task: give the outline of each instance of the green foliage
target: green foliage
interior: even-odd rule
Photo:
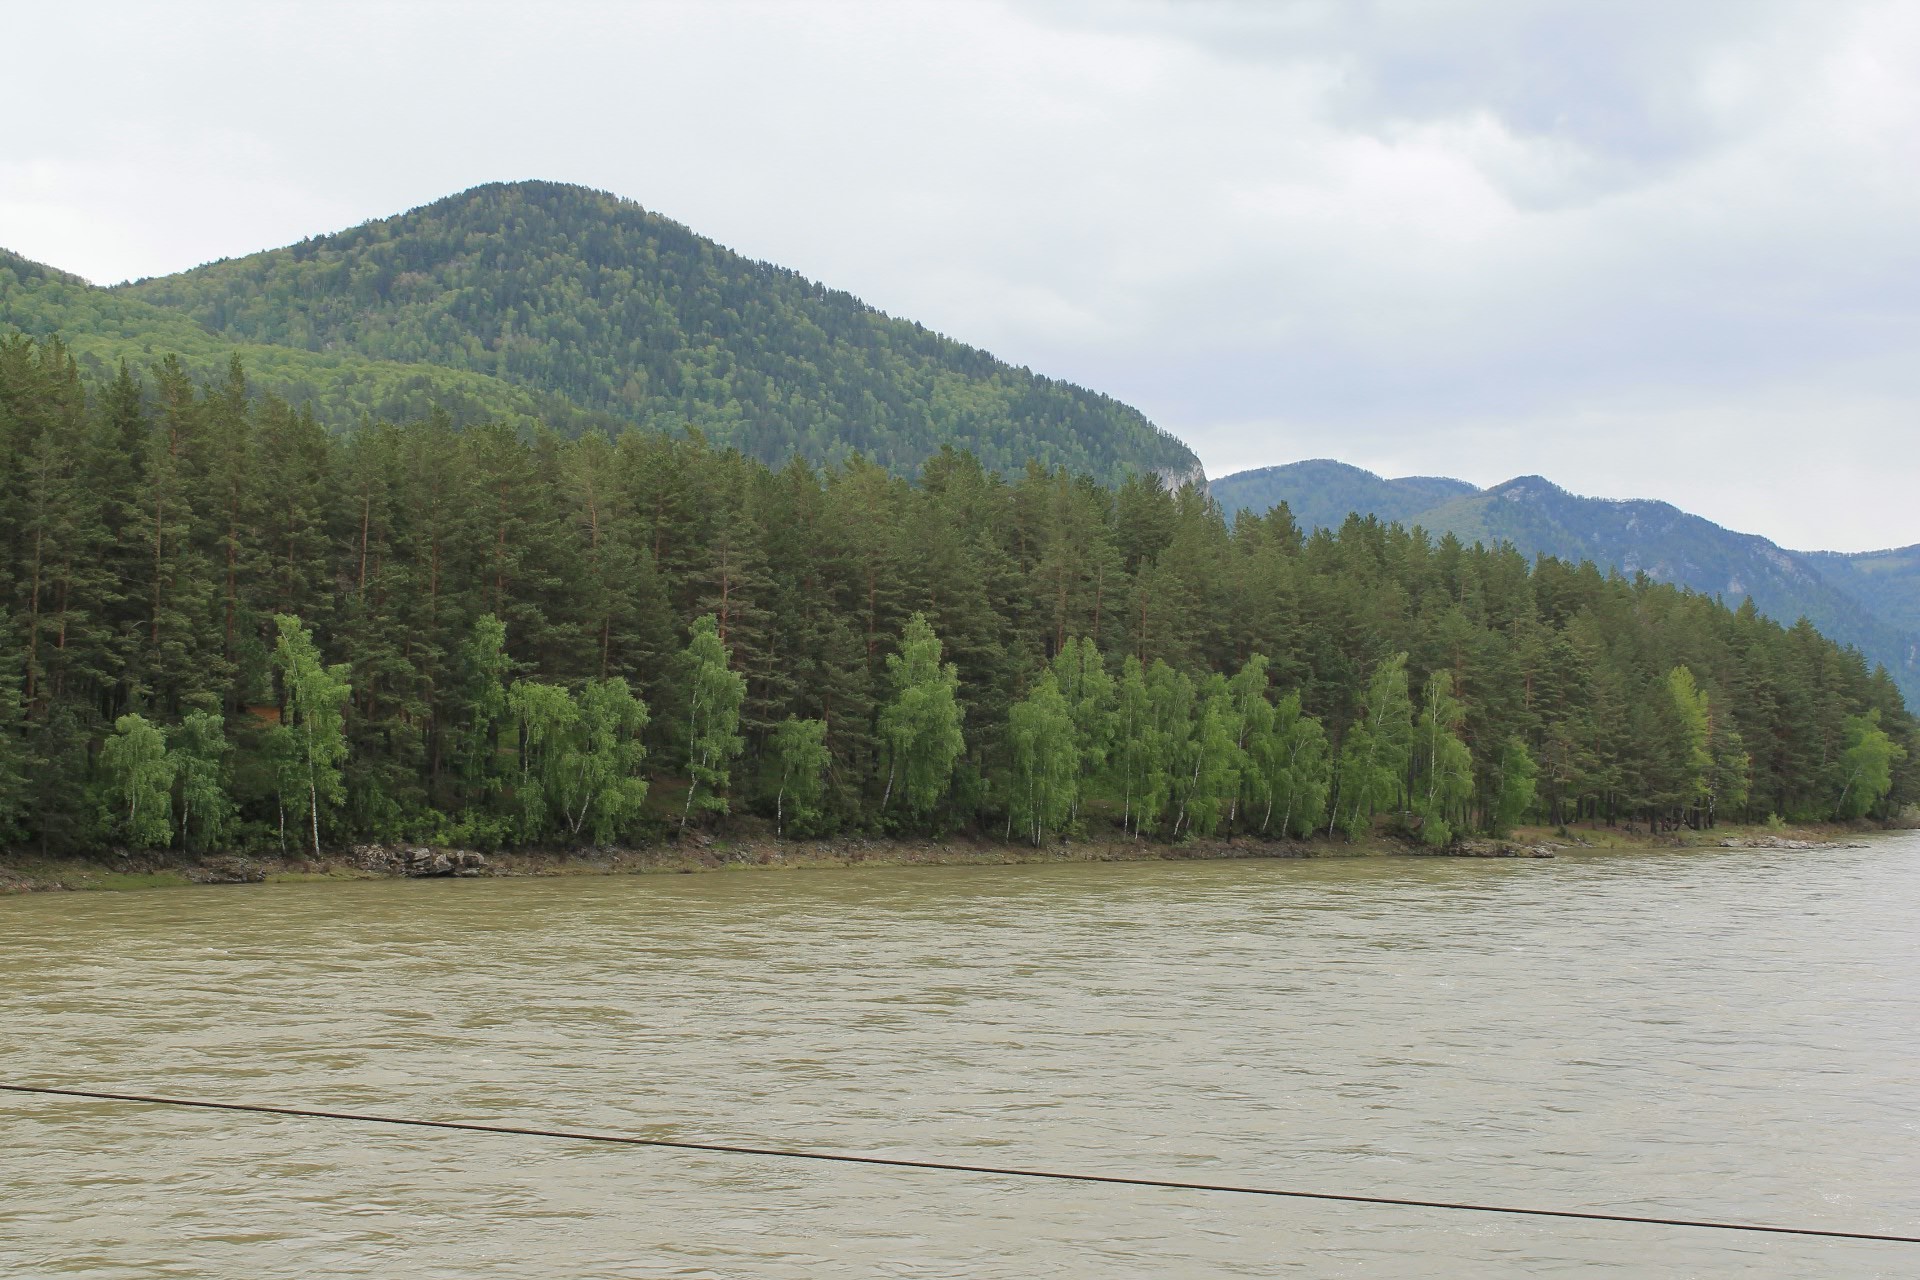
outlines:
[[[1670,671],[1666,683],[1677,729],[1671,757],[1673,761],[1663,791],[1684,810],[1702,809],[1706,807],[1713,778],[1712,721],[1708,695],[1698,688],[1692,672],[1686,666],[1677,666]]]
[[[776,465],[794,453],[820,463],[840,463],[857,452],[900,474],[910,474],[948,442],[971,451],[991,469],[1015,473],[1029,458],[1114,480],[1130,469],[1196,473],[1194,454],[1132,409],[1107,397],[1033,374],[786,271],[742,257],[628,201],[579,187],[522,181],[484,186],[349,231],[120,288],[110,295],[202,324],[222,338],[315,354],[352,351],[372,365],[473,374],[619,421],[649,427],[691,424],[714,440]]]
[[[1449,844],[1464,821],[1464,809],[1473,789],[1473,764],[1470,751],[1458,734],[1466,719],[1463,707],[1453,693],[1452,673],[1440,669],[1430,674],[1424,686],[1415,739],[1415,811],[1419,818],[1419,835],[1423,842],[1440,848]],[[1503,761],[1502,779],[1508,776]]]
[[[577,695],[578,742],[571,753],[578,759],[577,771],[559,791],[571,836],[578,840],[584,830],[597,845],[628,833],[648,794],[648,782],[639,775],[646,753],[641,737],[650,717],[646,707],[624,680],[610,678],[588,680]]]
[[[1250,794],[1249,815],[1258,811],[1260,833],[1304,837],[1317,827],[1324,816],[1331,787],[1331,765],[1325,732],[1319,721],[1302,713],[1300,695],[1294,691],[1281,698],[1268,715],[1256,716],[1258,722],[1248,738]]]
[[[959,679],[956,665],[942,663],[942,644],[924,614],[916,612],[907,620],[900,643],[900,652],[887,658],[887,675],[893,694],[879,715],[879,734],[887,749],[887,780],[880,807],[885,810],[896,790],[907,813],[923,819],[942,801],[951,783],[955,764],[964,751],[963,712],[957,698]]]
[[[791,824],[797,832],[808,832],[814,829],[824,816],[822,807],[831,755],[826,745],[827,724],[824,720],[789,717],[774,728],[767,747],[777,781],[775,801],[776,830],[784,835]]]
[[[102,745],[100,760],[107,800],[113,815],[113,832],[138,847],[163,849],[173,843],[172,798],[175,764],[168,754],[165,732],[137,714],[127,714],[116,720],[113,735]]]
[[[281,810],[308,822],[311,850],[318,855],[322,814],[338,807],[344,797],[341,768],[348,754],[343,708],[351,694],[347,663],[324,665],[308,629],[293,615],[276,615],[277,641],[272,662],[282,681],[285,715],[275,728],[271,750],[278,767]]]
[[[1036,846],[1068,825],[1077,803],[1082,749],[1072,709],[1051,670],[1044,671],[1028,695],[1011,707],[1008,737],[1013,764],[1007,831],[1009,836],[1016,827]]]
[[[1349,730],[1342,746],[1338,776],[1339,825],[1351,841],[1366,835],[1376,814],[1396,806],[1402,796],[1413,744],[1413,733],[1405,653],[1398,653],[1377,664],[1367,684],[1358,719]]]
[[[1507,835],[1534,804],[1537,786],[1537,767],[1523,741],[1517,737],[1508,739],[1500,754],[1495,799],[1488,826],[1491,834],[1502,837]]]
[[[196,377],[217,377],[238,354],[258,388],[290,403],[310,407],[322,422],[345,429],[367,419],[397,421],[424,419],[438,411],[460,427],[498,420],[528,427],[543,423],[577,432],[611,421],[607,416],[582,409],[560,395],[517,385],[489,374],[445,365],[371,357],[343,348],[311,350],[212,332],[183,312],[145,302],[123,290],[109,290],[0,250],[0,334],[10,331],[41,338],[60,335],[83,368],[102,377],[124,363],[143,369],[164,354],[178,356],[182,370]]]
[[[230,749],[220,714],[199,710],[186,715],[172,737],[172,754],[178,785],[181,847],[191,852],[219,849],[230,828],[234,814],[227,777],[227,759]]]
[[[28,778],[27,723],[20,700],[19,679],[12,663],[0,667],[0,850],[21,842],[26,833],[30,798]],[[6,621],[0,618],[0,640],[6,639]],[[6,652],[10,646],[0,645],[0,653]]]
[[[574,793],[572,781],[580,769],[576,757],[581,748],[580,709],[562,685],[524,680],[515,682],[508,691],[507,701],[517,732],[519,768],[513,791],[518,810],[517,837],[524,842],[539,842],[549,838],[562,827],[570,826],[569,799]]]
[[[1139,732],[1144,745],[1140,778],[1134,804],[1134,828],[1137,836],[1143,829],[1152,829],[1169,810],[1182,764],[1192,756],[1194,681],[1158,658],[1145,674],[1147,713],[1144,727]]]
[[[1238,473],[1211,481],[1210,491],[1229,513],[1255,514],[1283,504],[1304,529],[1339,529],[1350,513],[1459,538],[1465,545],[1510,543],[1526,555],[1595,560],[1603,570],[1652,564],[1649,573],[1710,596],[1740,582],[1760,612],[1776,619],[1810,618],[1824,634],[1856,647],[1889,670],[1911,698],[1920,684],[1920,546],[1860,554],[1791,552],[1656,501],[1623,501],[1578,497],[1536,476],[1520,477],[1483,491],[1461,481],[1431,476],[1386,480],[1355,467],[1324,459]]]
[[[1113,747],[1115,731],[1115,686],[1097,646],[1090,637],[1069,638],[1052,661],[1052,675],[1071,716],[1079,779],[1097,777],[1104,770]],[[1075,786],[1069,817],[1078,814],[1079,789]]]
[[[1197,719],[1191,733],[1184,738],[1173,782],[1178,811],[1173,833],[1189,832],[1202,838],[1214,835],[1228,816],[1229,805],[1238,794],[1244,754],[1240,745],[1242,718],[1235,707],[1233,692],[1226,677],[1216,674],[1208,678],[1200,694]]]
[[[512,712],[508,690],[512,665],[505,649],[506,626],[490,612],[475,619],[470,634],[458,645],[448,715],[447,751],[465,798],[474,803],[498,794],[505,780],[500,764],[500,735]]]
[[[694,808],[724,813],[728,811],[729,764],[745,745],[738,733],[740,709],[746,690],[746,680],[730,669],[730,655],[720,636],[716,616],[709,614],[695,620],[688,646],[682,656],[685,685],[688,690],[688,763],[690,783],[680,825],[684,829]]]
[[[1554,826],[1896,814],[1920,801],[1920,731],[1892,679],[1803,623],[1790,628],[1669,586],[1360,519],[1305,535],[1284,511],[1227,521],[1203,492],[1136,475],[1114,490],[1038,466],[1009,481],[952,450],[931,459],[916,485],[859,459],[821,473],[799,462],[777,471],[700,439],[634,430],[609,439],[427,420],[331,435],[230,364],[208,384],[166,360],[150,380],[120,369],[91,384],[62,344],[0,338],[0,455],[24,464],[0,470],[0,842],[76,853],[101,840],[90,798],[110,791],[98,748],[130,713],[164,734],[175,769],[168,840],[206,851],[296,823],[299,844],[368,839],[530,843],[633,839],[648,766],[687,816],[726,797],[751,759],[755,800],[788,829],[1020,825],[1027,839],[1110,820],[1139,839],[1206,834],[1303,836],[1315,823],[1361,835],[1386,811],[1425,831],[1499,828],[1526,813]]]
[[[1893,766],[1907,754],[1880,726],[1878,710],[1873,710],[1862,716],[1848,717],[1845,722],[1846,745],[1841,757],[1841,767],[1844,783],[1834,817],[1844,820],[1864,817],[1892,789]]]
[[[518,811],[517,834],[522,841],[541,842],[560,836],[572,842],[606,843],[628,833],[639,816],[649,788],[640,771],[647,753],[641,736],[649,721],[648,709],[623,679],[587,680],[576,694],[554,684],[517,680],[507,691],[506,706],[516,728],[520,765],[514,791]]]

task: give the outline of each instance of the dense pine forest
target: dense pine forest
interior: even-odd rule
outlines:
[[[1706,825],[1727,819],[1885,817],[1920,799],[1916,727],[1890,678],[1802,623],[1789,627],[1675,588],[1358,518],[1305,536],[1284,507],[1230,521],[1202,490],[1135,473],[1114,487],[1035,463],[1007,477],[948,449],[905,479],[855,453],[824,471],[796,458],[777,470],[693,431],[563,434],[496,423],[458,430],[444,414],[338,432],[250,384],[238,358],[221,378],[198,380],[176,359],[91,380],[57,339],[0,339],[0,844],[53,851],[333,847],[368,838],[502,847],[638,841],[755,814],[787,833],[975,831],[1036,842],[1078,833],[1142,837],[1398,833],[1435,844],[1524,822]]]

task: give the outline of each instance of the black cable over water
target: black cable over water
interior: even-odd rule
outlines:
[[[739,1155],[1018,1178],[1458,1211],[1920,1245],[1920,1237],[1855,1231],[1458,1202],[1044,1170],[632,1136],[518,1126],[410,1118],[253,1103],[227,1102],[91,1090],[0,1083],[0,1091],[25,1094],[501,1135],[645,1147],[715,1154]]]

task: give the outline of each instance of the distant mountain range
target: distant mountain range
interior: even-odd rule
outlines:
[[[1911,701],[1920,693],[1920,546],[1858,554],[1788,551],[1760,536],[1738,533],[1659,501],[1579,497],[1537,476],[1523,476],[1483,490],[1463,481],[1432,477],[1385,478],[1339,462],[1315,460],[1242,472],[1212,481],[1209,490],[1230,514],[1245,509],[1264,511],[1284,501],[1304,528],[1337,527],[1351,512],[1423,528],[1436,537],[1451,533],[1467,542],[1508,541],[1525,553],[1598,563],[1725,598],[1730,605],[1747,596],[1761,612],[1788,624],[1803,615],[1824,633],[1886,666]]]
[[[992,468],[1015,471],[1032,458],[1111,481],[1137,469],[1179,480],[1203,478],[1190,448],[1112,397],[1032,373],[776,266],[748,259],[629,201],[585,188],[538,181],[485,185],[396,216],[289,246],[109,289],[0,252],[0,326],[65,337],[82,359],[99,367],[179,352],[195,370],[212,373],[237,351],[259,386],[312,406],[326,421],[417,417],[436,404],[459,423],[487,418],[543,422],[570,433],[594,426],[691,427],[775,465],[795,453],[824,464],[858,453],[905,474],[948,443],[971,451]]]

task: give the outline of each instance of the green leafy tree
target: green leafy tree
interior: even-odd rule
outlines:
[[[1341,752],[1338,785],[1339,820],[1349,840],[1357,840],[1369,831],[1374,815],[1394,805],[1402,793],[1412,748],[1413,731],[1404,653],[1397,653],[1377,665],[1367,684],[1358,719],[1348,730]]]
[[[808,829],[820,821],[831,754],[826,745],[827,722],[790,716],[775,727],[768,748],[777,782],[775,801],[776,831],[785,835],[789,818],[801,829]]]
[[[1174,783],[1178,807],[1174,831],[1209,837],[1216,833],[1239,789],[1244,754],[1239,744],[1241,719],[1235,707],[1232,689],[1224,676],[1216,674],[1208,678],[1198,702],[1196,721],[1184,742]]]
[[[575,757],[580,747],[580,709],[563,685],[521,679],[508,688],[507,705],[517,732],[519,767],[513,793],[518,812],[517,833],[522,841],[538,841],[551,836],[565,820],[570,778],[580,770]]]
[[[1713,826],[1722,811],[1739,811],[1748,803],[1751,787],[1752,758],[1746,747],[1743,736],[1736,730],[1726,726],[1721,718],[1715,717],[1710,746],[1713,764],[1706,793],[1706,821],[1709,826]]]
[[[1516,737],[1509,739],[1501,752],[1497,769],[1497,781],[1489,824],[1491,834],[1500,838],[1508,835],[1533,804],[1537,785],[1537,767],[1523,740]]]
[[[132,844],[146,848],[165,848],[173,842],[172,788],[176,766],[168,754],[165,731],[137,714],[127,714],[116,721],[113,735],[101,746],[101,767],[117,831]]]
[[[623,679],[589,679],[575,695],[555,683],[518,680],[508,689],[507,704],[519,745],[520,769],[514,789],[520,838],[535,841],[559,834],[572,841],[608,842],[629,830],[641,812],[649,787],[641,772],[646,753],[641,736],[649,721],[648,709]]]
[[[1459,735],[1466,713],[1453,692],[1452,673],[1441,669],[1431,673],[1423,689],[1421,708],[1415,736],[1417,758],[1416,811],[1420,819],[1419,835],[1424,843],[1438,847],[1449,844],[1474,786],[1471,752]]]
[[[1128,655],[1116,693],[1114,762],[1113,767],[1122,796],[1122,830],[1131,830],[1139,838],[1141,826],[1137,816],[1141,799],[1147,790],[1147,780],[1153,768],[1152,705],[1143,665],[1137,656]]]
[[[348,753],[344,710],[352,691],[348,664],[324,665],[308,630],[298,617],[283,614],[274,616],[278,635],[273,664],[282,682],[286,710],[273,735],[278,740],[271,748],[279,765],[283,842],[286,811],[290,800],[296,817],[308,822],[311,848],[316,855],[320,852],[320,827],[323,810],[336,809],[344,799],[342,768]]]
[[[1054,659],[1051,668],[1061,695],[1065,700],[1073,722],[1080,778],[1095,778],[1101,775],[1115,746],[1115,684],[1106,669],[1098,647],[1089,636],[1068,639]],[[1077,818],[1081,791],[1076,787],[1071,818]]]
[[[1698,687],[1693,672],[1682,664],[1669,671],[1666,683],[1677,727],[1672,753],[1674,764],[1665,794],[1676,802],[1684,818],[1698,826],[1698,815],[1707,808],[1714,769],[1712,746],[1712,719],[1708,694]]]
[[[1270,709],[1263,714],[1255,707],[1247,740],[1247,769],[1250,822],[1257,810],[1261,834],[1275,833],[1274,820],[1278,815],[1277,835],[1304,835],[1312,831],[1323,817],[1331,780],[1325,732],[1317,720],[1302,713],[1300,694],[1291,691],[1274,704],[1261,703]]]
[[[1145,674],[1149,713],[1144,731],[1144,766],[1135,804],[1135,832],[1151,828],[1169,811],[1179,770],[1189,754],[1193,731],[1194,686],[1191,678],[1157,658]]]
[[[648,783],[640,774],[646,753],[641,737],[649,719],[648,710],[624,679],[610,678],[588,680],[575,698],[577,741],[569,744],[572,762],[558,777],[558,798],[571,836],[578,840],[584,830],[596,844],[605,843],[627,830],[640,812],[648,791]]]
[[[1280,833],[1304,836],[1315,830],[1324,814],[1332,787],[1331,761],[1326,733],[1318,720],[1301,712],[1299,695],[1291,692],[1277,705],[1274,730],[1275,756],[1281,763],[1274,799],[1281,807]]]
[[[730,669],[730,654],[719,634],[717,617],[709,613],[695,621],[690,641],[681,659],[689,696],[688,727],[688,762],[690,781],[680,827],[684,830],[694,808],[727,813],[731,762],[745,745],[738,732],[741,705],[746,693],[746,680]]]
[[[1860,716],[1848,717],[1845,723],[1846,746],[1841,756],[1841,769],[1844,781],[1835,812],[1837,818],[1846,820],[1864,817],[1892,788],[1894,766],[1907,754],[1880,726],[1880,716],[1877,709]]]
[[[962,710],[957,699],[958,673],[954,664],[942,664],[942,644],[924,615],[916,612],[906,621],[899,653],[887,656],[887,677],[893,693],[880,712],[879,728],[888,758],[887,780],[881,803],[884,811],[897,789],[907,813],[922,817],[930,813],[948,793],[955,763],[965,751]]]
[[[469,803],[484,802],[498,793],[505,782],[499,761],[500,733],[511,717],[508,692],[512,663],[505,650],[506,628],[494,614],[484,614],[474,621],[470,634],[460,642],[455,661],[455,682],[449,709],[449,751],[454,775],[458,778],[463,799]]]
[[[197,711],[188,714],[172,735],[171,753],[178,782],[180,839],[183,849],[203,851],[217,847],[230,827],[234,812],[227,781],[227,760],[230,750],[221,716],[213,712]]]
[[[1035,846],[1070,823],[1078,798],[1081,751],[1071,706],[1062,694],[1052,671],[1044,672],[1026,697],[1011,707],[1008,741],[1011,749],[1013,774],[1009,797],[1007,831],[1009,838],[1016,825]]]

